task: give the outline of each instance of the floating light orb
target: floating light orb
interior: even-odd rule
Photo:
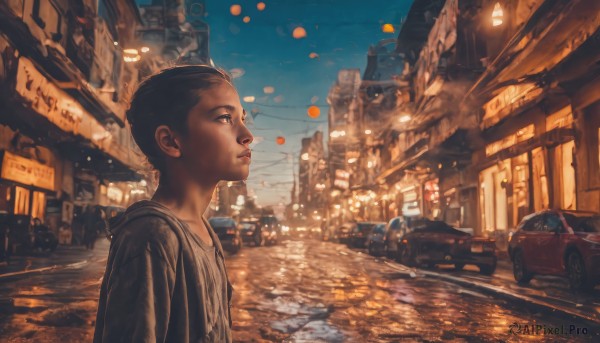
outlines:
[[[307,34],[306,31],[303,27],[299,26],[294,29],[292,34],[293,38],[298,39],[305,38]]]
[[[265,86],[263,89],[264,93],[267,94],[271,94],[275,92],[275,88],[271,86]]]
[[[309,55],[310,58],[313,59],[318,58],[319,56],[317,53],[313,52],[312,51]]]
[[[230,13],[234,16],[239,16],[241,14],[242,10],[241,6],[237,4],[233,4],[235,5],[231,5],[230,9]]]
[[[243,98],[244,102],[251,103],[253,103],[255,101],[255,97],[253,96],[246,96]]]
[[[251,19],[249,16],[245,16],[243,19],[244,24],[245,23],[249,23]]]
[[[257,3],[257,8],[259,11],[263,11],[265,9],[266,5],[264,2],[261,2]]]
[[[281,136],[278,136],[276,139],[276,143],[279,145],[281,145],[285,144],[285,137]]]
[[[320,115],[320,108],[314,105],[312,105],[307,109],[308,116],[314,119],[314,118],[318,118]]]
[[[385,33],[394,33],[395,31],[395,30],[392,24],[387,23],[382,26],[382,31]]]

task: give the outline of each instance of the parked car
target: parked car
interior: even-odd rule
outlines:
[[[238,225],[243,243],[252,244],[256,246],[260,246],[264,244],[264,241],[261,234],[261,227],[259,222],[257,218],[249,218],[247,219],[242,219]]]
[[[236,254],[242,247],[242,241],[238,227],[236,222],[233,218],[229,217],[213,217],[209,219],[209,222],[219,239],[224,250],[232,254]]]
[[[279,221],[276,216],[272,215],[264,215],[259,218],[259,223],[261,232],[261,236],[263,237],[265,245],[273,245],[278,244],[281,233],[281,225]]]
[[[509,254],[512,261],[514,278],[518,283],[525,284],[529,282],[535,274],[563,276],[568,278],[571,289],[580,290],[590,289],[600,282],[600,213],[564,210],[545,210],[524,217],[509,241]]]
[[[372,231],[368,236],[367,243],[368,253],[373,256],[380,256],[385,253],[386,235],[386,223],[380,223],[375,226]]]
[[[381,224],[382,223],[366,222],[357,222],[353,227],[350,236],[350,246],[357,248],[367,248],[367,238],[377,224]]]
[[[385,238],[384,253],[388,258],[398,258],[398,249],[402,237],[406,234],[413,231],[415,227],[421,226],[429,220],[422,217],[399,216],[391,219],[386,226]]]
[[[352,228],[354,227],[355,223],[345,223],[338,227],[335,234],[339,243],[345,244],[349,244],[350,243],[350,239]]]
[[[399,250],[401,263],[410,266],[425,265],[430,268],[438,264],[454,264],[456,270],[460,270],[467,264],[477,265],[483,275],[492,275],[496,269],[497,261],[495,241],[491,239],[475,237],[468,233],[456,229],[442,221],[430,221],[422,226],[416,228],[411,232],[403,236]]]

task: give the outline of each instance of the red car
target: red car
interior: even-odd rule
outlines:
[[[562,210],[546,210],[541,212],[529,215],[523,218],[516,231],[511,237],[509,245],[509,252],[513,265],[513,272],[516,282],[524,284],[528,283],[535,274],[563,276],[568,277],[571,288],[578,290],[593,288],[600,280],[600,214],[589,212]]]
[[[400,262],[408,266],[415,266],[424,265],[431,268],[437,264],[454,264],[456,270],[462,270],[467,263],[478,266],[481,274],[491,275],[495,272],[497,264],[495,240],[481,237],[474,237],[470,234],[456,229],[441,221],[424,221],[421,227],[416,227],[413,231],[404,235],[401,239],[399,249]]]

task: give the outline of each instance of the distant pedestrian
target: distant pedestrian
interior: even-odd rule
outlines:
[[[136,202],[111,222],[111,246],[101,289],[94,338],[94,342],[232,342],[230,305],[232,289],[227,276],[222,248],[217,236],[204,216],[216,186],[222,180],[232,181],[245,180],[249,175],[251,134],[245,125],[246,114],[229,76],[211,66],[193,65],[166,69],[142,82],[134,95],[127,117],[136,143],[160,174],[159,186],[152,200]]]
[[[94,211],[91,206],[88,206],[83,216],[83,243],[86,247],[86,249],[93,250],[98,234],[98,215],[97,211]]]

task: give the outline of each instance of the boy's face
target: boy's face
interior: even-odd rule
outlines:
[[[184,135],[181,149],[183,162],[190,173],[201,182],[226,180],[230,181],[245,180],[248,176],[251,157],[249,146],[253,139],[252,135],[245,125],[245,112],[241,105],[238,93],[228,82],[222,81],[214,85],[209,89],[201,91],[199,103],[188,114],[187,123],[188,133]]]

